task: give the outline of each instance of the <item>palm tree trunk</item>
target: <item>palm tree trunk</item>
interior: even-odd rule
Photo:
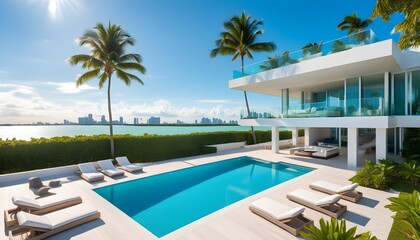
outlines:
[[[251,117],[248,101],[247,97],[247,93],[248,92],[244,91],[244,96],[247,110],[248,116],[248,118],[252,118]],[[254,145],[255,144],[257,144],[255,132],[253,126],[251,126],[251,131]],[[241,56],[241,62],[242,78],[244,75],[244,58],[245,57]]]
[[[111,106],[111,99],[110,95],[111,85],[111,74],[108,78],[108,91],[107,95],[108,101],[108,109],[109,119],[110,137],[110,148],[111,158],[115,158],[114,142],[113,135],[113,124]]]

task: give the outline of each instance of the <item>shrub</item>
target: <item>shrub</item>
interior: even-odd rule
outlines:
[[[409,180],[416,186],[420,179],[420,167],[417,163],[417,162],[412,160],[412,161],[407,162],[403,162],[401,165],[401,169],[399,171],[399,175],[404,178],[404,179]]]
[[[18,140],[0,140],[0,174],[70,165],[85,162],[96,161],[109,158],[110,154],[109,147],[109,135],[96,135],[94,136],[80,136],[70,137],[66,136],[62,137],[31,139],[30,141]],[[153,162],[176,158],[212,153],[216,152],[215,148],[205,147],[205,145],[244,141],[248,144],[252,144],[252,137],[250,132],[241,131],[237,132],[233,131],[229,132],[198,133],[179,135],[154,135],[146,134],[142,136],[124,135],[115,135],[114,137],[116,156],[127,156],[132,162]],[[271,131],[256,131],[256,134],[258,142],[266,142],[271,141]],[[280,131],[281,139],[291,138],[291,131]],[[304,134],[301,130],[299,134]]]
[[[314,225],[307,226],[305,227],[308,232],[301,231],[300,234],[307,239],[314,240],[377,240],[376,236],[372,238],[370,232],[365,232],[361,234],[356,234],[357,227],[353,227],[347,230],[346,225],[346,221],[342,219],[339,223],[336,218],[331,218],[330,222],[326,222],[322,217],[319,222],[320,222],[320,229]]]
[[[357,183],[362,186],[374,188],[383,190],[385,189],[389,189],[390,184],[392,179],[392,173],[395,167],[396,166],[388,166],[384,164],[376,164],[368,160],[365,161],[365,166],[357,171],[356,175],[349,179],[354,183]]]
[[[399,197],[395,197],[387,198],[390,200],[391,204],[384,206],[392,211],[398,213],[393,217],[397,221],[401,221],[407,223],[410,227],[412,229],[413,235],[408,235],[409,238],[414,239],[420,239],[420,205],[419,194],[417,191],[413,191],[412,194],[408,194],[400,193]],[[406,232],[401,231],[401,233],[407,235]]]

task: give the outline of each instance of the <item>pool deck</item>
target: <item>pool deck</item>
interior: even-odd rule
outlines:
[[[326,160],[289,155],[287,150],[281,150],[279,154],[274,154],[269,150],[243,148],[235,150],[228,150],[219,153],[172,160],[146,165],[143,173],[130,174],[116,179],[105,177],[104,181],[90,184],[75,175],[67,176],[55,176],[48,179],[42,177],[43,181],[58,179],[63,181],[63,186],[51,190],[56,193],[65,192],[77,192],[82,197],[83,202],[95,206],[100,212],[102,218],[53,236],[47,239],[138,239],[154,240],[159,239],[125,214],[90,189],[98,187],[166,172],[241,156],[249,156],[275,162],[280,161],[315,168],[316,170],[271,188],[235,203],[194,222],[161,238],[162,240],[179,239],[191,240],[206,239],[250,239],[254,240],[277,239],[294,239],[294,237],[282,229],[251,212],[248,208],[250,203],[262,197],[268,197],[295,208],[300,205],[287,199],[285,194],[299,188],[309,189],[308,185],[312,182],[319,180],[333,181],[339,184],[349,184],[348,179],[355,174],[355,171],[347,168],[345,155]],[[347,212],[338,219],[346,219],[348,228],[357,226],[357,232],[370,231],[380,239],[386,239],[392,225],[392,212],[383,207],[389,203],[387,198],[397,196],[399,192],[387,192],[359,186],[358,191],[363,192],[364,198],[357,203],[340,200],[341,204],[347,205]],[[23,195],[34,196],[26,182],[0,187],[0,211],[13,207],[11,197],[15,195]],[[315,225],[319,226],[319,219],[323,217],[329,220],[329,217],[312,209],[306,208],[304,215],[314,220]],[[8,232],[3,221],[0,227],[0,239],[7,239]],[[140,188],[137,194],[141,194]]]

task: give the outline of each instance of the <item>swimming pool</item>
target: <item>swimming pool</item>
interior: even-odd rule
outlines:
[[[161,237],[209,214],[245,198],[269,188],[309,172],[314,169],[283,163],[271,163],[248,157],[241,157],[198,166],[138,179],[95,189],[93,190],[155,235]]]

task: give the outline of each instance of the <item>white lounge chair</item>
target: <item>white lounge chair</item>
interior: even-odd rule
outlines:
[[[352,202],[356,202],[363,197],[363,193],[356,191],[356,189],[359,185],[356,183],[348,185],[342,186],[344,185],[340,185],[326,181],[317,181],[309,185],[311,189],[312,189],[330,194],[338,194],[344,199]]]
[[[120,168],[126,171],[131,172],[142,171],[143,169],[143,167],[138,165],[132,164],[125,155],[121,157],[116,157],[116,160],[120,166]]]
[[[106,159],[108,160],[104,160],[98,161],[98,163],[101,169],[102,169],[101,172],[106,175],[110,177],[114,177],[124,175],[124,171],[121,170],[115,167],[112,162],[112,159]]]
[[[341,199],[339,194],[333,195],[329,195],[317,192],[310,191],[302,189],[297,189],[297,190],[290,192],[287,196],[288,199],[296,202],[313,209],[328,215],[332,217],[337,218],[347,210],[347,206],[339,204],[338,201]]]
[[[87,181],[88,182],[92,182],[102,180],[104,180],[104,175],[98,172],[93,163],[89,162],[91,163],[84,163],[78,164],[78,166],[81,172],[81,177]]]
[[[86,204],[81,204],[55,211],[41,216],[25,212],[18,212],[16,217],[19,225],[19,228],[9,231],[9,239],[21,239],[22,236],[28,236],[24,239],[43,239],[74,227],[99,218],[101,214],[96,209]]]
[[[36,199],[22,196],[12,196],[12,203],[18,207],[10,209],[4,211],[4,215],[5,223],[6,227],[8,227],[17,224],[16,214],[20,211],[30,212],[32,214],[39,215],[47,213],[78,204],[82,202],[82,200],[80,196],[73,193],[65,193],[61,194],[57,194],[46,197]]]
[[[302,214],[306,208],[301,207],[293,208],[282,204],[269,198],[264,197],[253,202],[249,207],[252,212],[262,217],[271,222],[284,229],[295,236],[298,236],[300,231],[304,229],[305,226],[313,225],[313,220],[307,218]]]

